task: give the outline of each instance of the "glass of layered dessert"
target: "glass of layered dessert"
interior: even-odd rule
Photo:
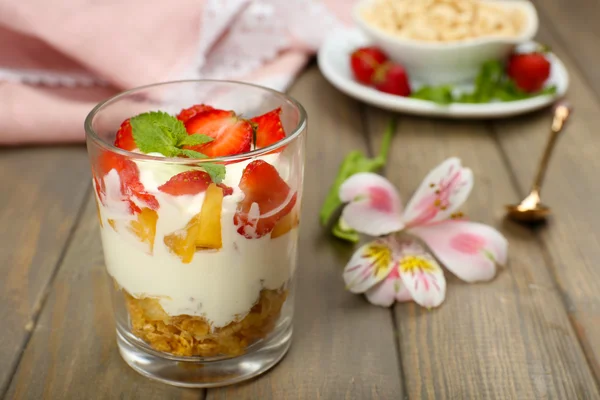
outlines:
[[[180,81],[147,86],[122,93],[98,105],[87,117],[85,126],[105,262],[113,293],[118,348],[125,361],[143,375],[179,386],[206,387],[227,385],[253,377],[269,369],[283,357],[290,345],[292,330],[293,296],[302,192],[306,115],[301,105],[289,96],[266,88],[235,82],[213,81]]]

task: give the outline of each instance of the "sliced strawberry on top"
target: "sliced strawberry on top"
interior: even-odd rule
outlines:
[[[296,203],[297,193],[292,193],[290,188],[287,184],[279,175],[275,167],[262,160],[256,160],[247,165],[241,177],[239,186],[246,196],[239,202],[234,217],[234,224],[238,227],[237,232],[249,239],[261,237],[271,232],[278,221],[290,212]]]
[[[264,114],[253,118],[249,121],[256,124],[256,147],[259,148],[265,147],[277,142],[286,137],[280,117],[281,112],[281,108],[278,108]]]
[[[250,151],[253,134],[253,130],[251,124],[247,121],[236,116],[236,114],[232,111],[212,109],[198,114],[185,123],[188,134],[203,134],[212,137],[213,141],[202,145],[185,147],[203,153],[210,157],[215,157],[239,154]]]
[[[158,190],[168,194],[176,196],[183,195],[194,195],[206,191],[209,185],[213,182],[209,174],[203,171],[193,170],[195,171],[189,171],[183,172],[174,176],[164,184],[158,187]],[[221,187],[225,196],[233,194],[233,189],[223,184],[218,184],[217,186]]]
[[[207,105],[203,104],[199,104],[182,110],[179,113],[176,118],[185,123],[186,122],[190,119],[196,116],[196,115],[205,111],[212,110],[213,108],[214,107]]]
[[[139,178],[139,170],[136,164],[132,161],[121,155],[110,152],[104,152],[99,157],[97,174],[102,178],[112,170],[115,169],[119,176],[121,193],[125,200],[129,202],[131,212],[141,212],[140,208],[133,200],[133,196],[144,203],[150,208],[154,210],[159,209],[159,203],[153,195],[147,193]],[[96,189],[101,200],[105,193],[104,180],[95,178],[96,182]]]
[[[115,146],[128,151],[134,150],[137,147],[132,134],[132,128],[129,119],[126,119],[121,125],[117,132],[114,144]]]

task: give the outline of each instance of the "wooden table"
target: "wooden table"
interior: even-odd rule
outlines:
[[[0,283],[0,396],[9,399],[425,399],[600,399],[600,176],[600,74],[597,42],[600,31],[597,25],[577,30],[578,25],[600,11],[598,0],[575,1],[588,6],[567,5],[567,0],[544,0],[541,37],[565,61],[572,78],[568,97],[576,111],[551,163],[544,198],[557,212],[549,225],[532,230],[503,220],[503,204],[516,201],[526,192],[548,133],[550,118],[548,110],[504,121],[460,122],[401,116],[386,173],[406,197],[414,190],[427,171],[448,156],[458,156],[475,171],[475,188],[465,209],[472,218],[497,226],[510,240],[510,263],[492,283],[471,285],[450,277],[447,300],[440,309],[428,311],[409,302],[387,310],[370,305],[362,298],[345,291],[340,272],[352,249],[327,237],[317,222],[317,211],[344,155],[353,148],[371,152],[378,148],[383,129],[392,114],[360,104],[330,87],[313,64],[289,91],[306,107],[310,118],[294,341],[291,351],[275,369],[258,379],[237,386],[211,390],[183,390],[147,380],[126,366],[117,351],[86,153],[83,146],[0,150],[0,269],[2,273]],[[567,6],[573,13],[559,12]]]

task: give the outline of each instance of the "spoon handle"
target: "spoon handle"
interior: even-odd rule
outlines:
[[[568,118],[571,111],[569,107],[563,104],[561,104],[556,107],[552,124],[550,137],[545,149],[532,186],[532,191],[540,192],[541,188],[549,162],[551,155],[553,151],[559,135],[563,128]]]

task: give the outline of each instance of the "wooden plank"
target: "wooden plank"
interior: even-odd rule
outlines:
[[[540,19],[540,26],[556,35],[552,40],[552,48],[558,44],[573,60],[585,78],[589,86],[595,91],[596,97],[600,99],[600,70],[597,66],[600,61],[600,51],[598,51],[598,43],[600,39],[600,26],[597,20],[600,15],[600,0],[534,0]]]
[[[89,168],[85,149],[80,146],[64,146],[51,148],[0,149],[0,181],[2,185],[0,192],[0,275],[0,319],[2,323],[2,332],[0,344],[0,396],[4,393],[19,356],[32,328],[46,294],[47,287],[52,277],[73,227],[79,210],[82,206],[86,189],[89,185]]]
[[[567,128],[560,140],[550,165],[543,191],[543,200],[553,207],[555,214],[548,226],[540,231],[544,247],[551,259],[550,268],[556,279],[574,326],[584,347],[586,354],[598,380],[600,380],[600,278],[600,256],[600,217],[597,206],[600,195],[600,183],[597,176],[600,169],[600,144],[597,137],[600,120],[600,101],[590,89],[592,82],[583,78],[581,72],[553,34],[547,30],[542,30],[541,36],[544,41],[550,44],[566,65],[571,77],[571,85],[567,99],[575,109]],[[517,172],[514,178],[518,184],[521,196],[527,192],[549,133],[551,117],[547,111],[531,116],[495,123],[494,127],[509,164]],[[527,118],[527,129],[523,126]]]
[[[510,244],[509,264],[491,283],[467,284],[446,273],[449,282],[446,301],[441,308],[429,311],[412,303],[398,304],[395,309],[399,332],[399,345],[405,379],[406,393],[409,399],[454,399],[481,398],[498,399],[519,398],[591,399],[600,396],[575,333],[572,328],[541,249],[536,239],[528,230],[511,223],[502,223],[503,204],[518,199],[496,143],[482,123],[430,120],[402,116],[392,150],[393,157],[388,165],[387,174],[400,189],[406,201],[429,170],[448,157],[457,156],[475,172],[475,186],[465,208],[469,218],[497,226],[507,237]],[[368,114],[375,145],[379,143],[384,126],[391,115],[371,109]],[[528,131],[526,120],[521,123],[521,131]]]
[[[225,399],[390,399],[403,398],[394,342],[391,316],[388,310],[370,306],[361,298],[345,291],[341,276],[342,268],[352,251],[344,245],[338,245],[325,236],[318,222],[318,210],[345,154],[352,149],[365,149],[365,140],[361,133],[360,111],[357,104],[331,87],[313,65],[294,86],[290,93],[305,106],[309,115],[309,135],[307,151],[305,184],[302,217],[298,283],[294,327],[294,341],[289,353],[278,366],[259,379],[237,386],[208,391],[208,400]]]
[[[21,360],[7,395],[8,399],[203,399],[203,392],[176,388],[147,379],[135,372],[121,359],[116,344],[114,319],[110,301],[109,282],[106,276],[94,200],[90,195],[85,211],[75,233],[75,239],[69,248],[32,336]]]

